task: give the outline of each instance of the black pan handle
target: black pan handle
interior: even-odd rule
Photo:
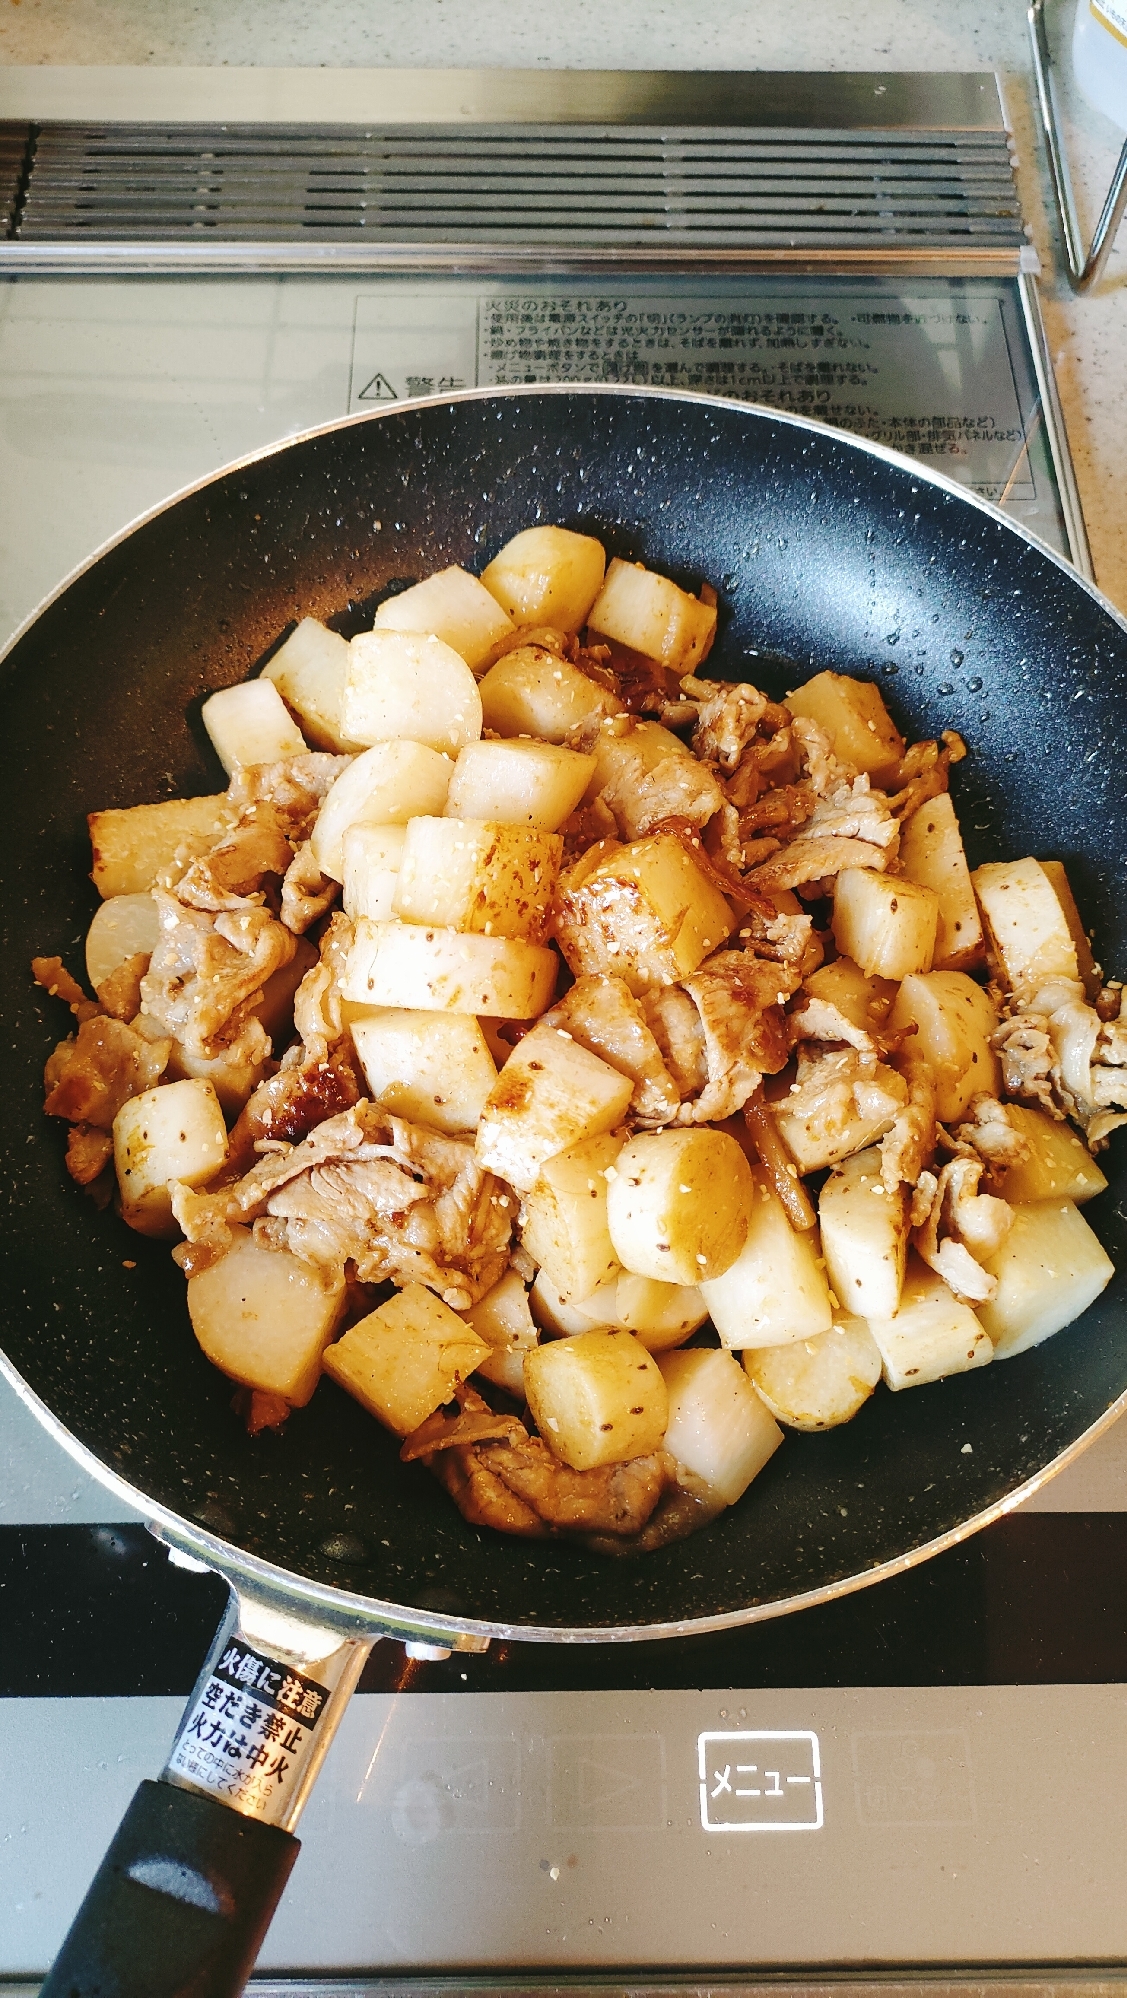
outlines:
[[[213,1798],[161,1781],[144,1781],[137,1790],[40,1993],[40,1998],[189,1998],[238,1998],[250,1972],[301,1846],[291,1832],[241,1814]]]

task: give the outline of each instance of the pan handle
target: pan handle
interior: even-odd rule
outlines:
[[[43,1986],[39,1998],[186,1998],[235,1998],[243,1989],[299,1851],[293,1830],[374,1639],[320,1628],[253,1597],[234,1595],[180,1725],[163,1777],[140,1784]]]

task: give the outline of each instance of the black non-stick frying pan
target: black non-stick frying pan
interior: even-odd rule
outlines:
[[[41,1066],[68,1021],[28,978],[30,956],[58,952],[76,968],[94,904],[85,812],[223,787],[197,716],[202,696],[251,673],[295,620],[306,614],[363,629],[382,592],[453,562],[478,570],[513,533],[538,520],[573,525],[693,586],[712,580],[722,605],[711,674],[754,680],[776,696],[823,666],[876,680],[910,737],[956,727],[972,745],[955,790],[971,861],[1030,853],[1063,858],[1108,972],[1127,971],[1120,754],[1127,712],[1127,625],[1074,571],[991,509],[890,453],[798,419],[701,397],[615,389],[528,388],[398,407],[323,429],[217,476],[150,517],[93,561],[38,616],[6,656],[2,700],[7,799],[4,867],[2,1213],[4,1344],[13,1381],[59,1438],[182,1550],[225,1573],[239,1592],[243,1621],[226,1625],[188,1714],[212,1713],[252,1685],[270,1713],[303,1721],[289,1767],[267,1784],[264,1767],[215,1803],[222,1748],[194,1764],[182,1732],[178,1782],[142,1786],[47,1989],[233,1992],[247,1972],[296,1848],[291,1825],[373,1634],[479,1646],[491,1633],[572,1643],[681,1634],[768,1616],[880,1578],[986,1523],[1107,1422],[1127,1389],[1126,1273],[1064,1334],[1010,1362],[905,1396],[878,1391],[853,1424],[820,1436],[792,1436],[742,1501],[703,1535],[637,1561],[601,1561],[576,1547],[504,1540],[468,1526],[422,1468],[400,1466],[394,1442],[328,1380],[281,1434],[248,1438],[189,1330],[182,1281],[166,1250],[95,1210],[64,1174],[62,1128],[41,1116]],[[1124,1154],[1112,1142],[1108,1191],[1087,1212],[1116,1263],[1127,1267]],[[126,1969],[120,1931],[149,1946],[144,1964]]]

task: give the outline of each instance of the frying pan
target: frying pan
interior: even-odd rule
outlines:
[[[1087,1212],[1123,1274],[1070,1330],[1010,1363],[899,1397],[879,1390],[852,1425],[818,1436],[792,1436],[742,1501],[699,1537],[637,1561],[600,1561],[574,1546],[507,1540],[469,1527],[421,1467],[406,1468],[371,1418],[327,1380],[281,1435],[248,1438],[188,1328],[181,1277],[166,1252],[90,1206],[62,1170],[63,1129],[41,1116],[41,1067],[65,1021],[27,976],[30,956],[58,952],[76,968],[92,908],[85,811],[223,787],[197,716],[202,696],[250,674],[296,619],[311,613],[347,632],[366,627],[381,593],[452,562],[478,570],[514,532],[540,519],[574,525],[694,587],[707,577],[721,593],[713,675],[753,679],[775,697],[821,667],[877,680],[910,737],[956,727],[972,746],[955,785],[970,861],[1034,853],[1063,858],[1106,967],[1127,969],[1118,758],[1127,680],[1127,625],[1063,562],[977,499],[892,453],[800,419],[705,397],[616,388],[527,388],[404,404],[316,431],[207,480],[129,530],[66,585],[10,647],[2,678],[7,784],[3,968],[2,1272],[7,1370],[18,1390],[66,1448],[152,1522],[179,1559],[206,1563],[230,1580],[234,1603],[193,1698],[165,1781],[142,1785],[45,1988],[49,1992],[238,1991],[297,1851],[291,1828],[369,1644],[381,1633],[424,1645],[482,1648],[493,1634],[574,1643],[700,1632],[787,1611],[866,1584],[935,1552],[1005,1511],[1111,1420],[1127,1396],[1125,1163],[1112,1145],[1109,1191]],[[208,1725],[253,1694],[260,1746],[278,1763],[286,1726],[293,1745],[285,1770],[239,1770]]]

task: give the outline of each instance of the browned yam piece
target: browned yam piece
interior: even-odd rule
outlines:
[[[80,1185],[89,1186],[100,1174],[113,1156],[113,1140],[110,1132],[84,1123],[75,1123],[68,1133],[66,1160],[67,1172]]]
[[[130,1022],[135,1019],[140,1009],[140,984],[148,969],[150,953],[138,953],[122,961],[97,989],[97,995],[102,1010],[111,1017],[121,1021]]]
[[[655,823],[650,829],[651,835],[672,835],[678,838],[691,859],[712,886],[716,889],[741,912],[757,906],[766,911],[769,906],[725,859],[722,851],[710,851],[706,845],[700,829],[685,818],[674,815]]]
[[[464,1404],[456,1414],[449,1414],[442,1408],[435,1410],[403,1443],[400,1453],[401,1461],[408,1462],[423,1459],[429,1462],[431,1456],[446,1450],[492,1441],[519,1442],[527,1440],[527,1431],[516,1416],[494,1413],[480,1396],[471,1393],[463,1397]]]
[[[724,1504],[702,1486],[695,1490],[695,1480],[690,1484],[677,1483],[667,1488],[647,1523],[636,1535],[626,1537],[594,1533],[584,1537],[583,1543],[590,1552],[621,1558],[654,1551],[686,1537],[707,1525],[725,1509]],[[688,1475],[682,1470],[679,1475],[684,1479]]]
[[[773,1117],[760,1093],[743,1107],[743,1117],[756,1154],[769,1173],[776,1193],[792,1226],[799,1232],[807,1232],[815,1227],[816,1215],[802,1182],[780,1139]]]
[[[574,1471],[561,1464],[539,1437],[529,1437],[524,1444],[490,1443],[479,1446],[486,1464],[515,1496],[532,1508],[545,1525],[562,1532],[598,1532],[618,1535],[638,1533],[645,1524],[674,1473],[673,1461],[664,1452],[590,1470]]]
[[[151,1042],[124,1023],[100,1015],[82,1022],[77,1035],[59,1044],[45,1066],[46,1113],[109,1130],[118,1111],[127,1100],[156,1085],[165,1070],[173,1048],[170,1038]]]
[[[889,856],[885,849],[864,841],[832,835],[804,838],[800,836],[752,872],[747,879],[746,888],[753,890],[793,889],[806,884],[826,880],[846,869],[854,868],[886,871]]]
[[[93,852],[92,879],[102,898],[146,891],[170,867],[182,872],[192,860],[209,851],[230,827],[237,815],[226,793],[92,813],[87,816]]]
[[[232,1408],[243,1417],[247,1433],[253,1436],[265,1429],[279,1430],[291,1412],[291,1406],[282,1396],[270,1391],[241,1387],[232,1398]]]
[[[536,1512],[507,1487],[494,1473],[489,1458],[490,1445],[474,1446],[470,1445],[437,1454],[428,1467],[447,1491],[469,1523],[520,1537],[545,1538],[547,1529]]]
[[[66,969],[60,957],[33,957],[31,968],[34,980],[52,996],[57,996],[65,1002],[80,1023],[97,1015],[101,1009],[97,1003],[88,999],[82,989]]]

